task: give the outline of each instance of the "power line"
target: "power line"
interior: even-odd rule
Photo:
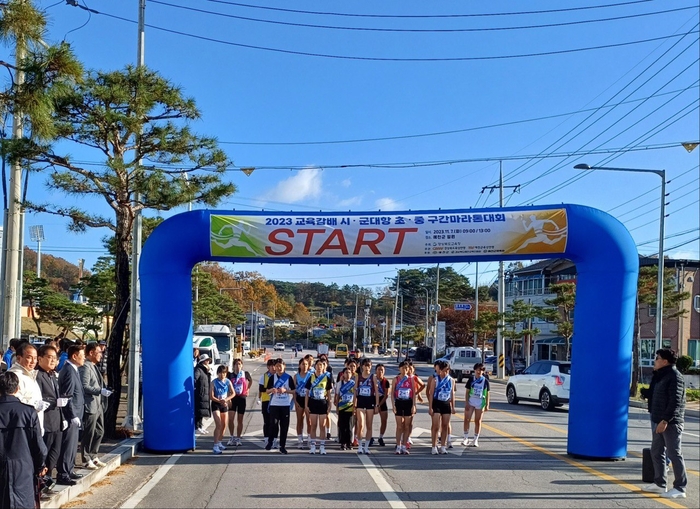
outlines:
[[[159,0],[150,0],[150,3],[158,4],[163,6],[226,18],[259,23],[306,28],[310,28],[327,30],[402,33],[466,33],[523,30],[549,28],[580,25],[595,23],[617,21],[664,14],[688,10],[696,10],[697,6],[689,6],[650,12],[639,13],[587,20],[580,20],[546,24],[505,27],[452,28],[428,29],[393,28],[373,27],[350,27],[330,25],[321,25],[256,18],[225,13],[170,3]]]
[[[156,30],[182,36],[235,47],[293,55],[335,59],[363,61],[413,62],[484,61],[527,58],[567,54],[629,46],[682,37],[688,34],[674,34],[652,38],[610,44],[560,50],[504,55],[457,57],[374,57],[354,55],[343,55],[300,51],[238,43],[194,34],[145,23],[146,27]],[[136,25],[136,21],[120,16],[97,11],[91,9],[91,12]],[[690,33],[698,33],[697,30]]]
[[[329,16],[365,18],[418,19],[472,18],[479,17],[511,16],[541,14],[580,11],[625,6],[637,4],[648,3],[654,0],[638,0],[601,5],[587,6],[545,10],[496,13],[449,14],[415,15],[371,14],[364,14],[328,12],[290,9],[274,7],[253,5],[223,0],[206,0],[212,3],[222,4],[241,7],[271,11],[299,14],[305,14]]]
[[[687,230],[670,235],[665,235],[664,238],[665,240],[689,234],[690,233],[694,233],[699,231],[699,228],[693,228]],[[654,239],[642,242],[635,244],[639,247],[649,244],[655,244],[659,242],[659,238]]]

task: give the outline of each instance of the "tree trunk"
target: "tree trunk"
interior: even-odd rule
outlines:
[[[117,425],[117,416],[120,397],[122,390],[122,378],[121,359],[125,332],[129,315],[130,295],[130,274],[131,220],[130,213],[120,210],[117,214],[115,269],[116,294],[114,310],[115,314],[111,330],[111,337],[108,343],[107,377],[109,386],[115,392],[105,414],[105,436],[114,437]]]
[[[36,311],[34,305],[30,302],[29,311],[30,315],[36,326],[38,336],[42,336],[43,335],[41,329],[41,323],[40,319],[37,318]]]

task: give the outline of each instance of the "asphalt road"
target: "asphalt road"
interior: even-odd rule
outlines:
[[[211,424],[208,436],[199,438],[196,451],[175,456],[141,454],[70,503],[70,507],[256,507],[294,508],[299,507],[433,507],[437,508],[490,507],[630,507],[699,507],[700,428],[697,417],[689,417],[683,438],[689,482],[688,499],[667,500],[641,492],[641,450],[651,442],[648,415],[644,409],[630,408],[628,460],[613,462],[578,461],[566,455],[567,407],[546,413],[534,404],[507,405],[504,385],[493,383],[492,388],[492,411],[486,414],[479,448],[465,448],[459,445],[462,433],[461,402],[456,416],[452,419],[455,446],[448,455],[430,455],[429,417],[426,404],[419,405],[413,435],[415,443],[410,456],[395,456],[393,447],[394,419],[390,409],[387,447],[373,447],[369,456],[340,451],[337,444],[330,444],[327,456],[309,455],[307,450],[297,450],[295,434],[290,432],[289,455],[264,451],[261,436],[262,419],[256,395],[249,398],[245,424],[243,447],[230,448],[221,455],[212,454]],[[264,369],[261,361],[246,361],[244,368],[251,371],[256,382]],[[386,362],[389,377],[396,374],[396,363],[385,358],[374,362]],[[432,372],[432,367],[426,365],[417,371],[425,380]],[[296,363],[288,350],[284,355],[291,372]],[[331,359],[335,373],[342,362]],[[379,425],[375,418],[374,430],[377,437]],[[463,401],[463,388],[457,395]]]

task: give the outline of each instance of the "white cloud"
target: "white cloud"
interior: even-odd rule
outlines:
[[[303,201],[307,199],[320,197],[322,193],[322,171],[318,168],[308,168],[300,171],[296,174],[280,182],[270,191],[262,197],[266,200],[287,203],[295,203]]]
[[[673,259],[686,260],[690,260],[697,259],[698,255],[698,251],[682,250],[678,250],[666,255]]]
[[[357,196],[351,197],[337,201],[337,207],[335,208],[343,208],[358,205],[362,202],[362,197],[363,196],[359,195]]]
[[[402,206],[399,202],[396,201],[391,198],[386,197],[375,200],[375,204],[378,210],[387,211],[401,210]]]
[[[346,179],[341,182],[341,186],[346,188],[350,187],[352,183],[350,178]]]

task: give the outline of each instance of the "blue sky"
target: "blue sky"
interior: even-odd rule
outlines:
[[[224,210],[418,210],[498,206],[498,194],[481,193],[482,187],[496,184],[501,159],[507,186],[521,185],[518,194],[506,189],[506,205],[578,203],[608,211],[628,226],[643,255],[658,252],[660,179],[652,174],[574,171],[575,163],[633,168],[667,169],[667,257],[699,259],[699,148],[689,154],[680,144],[699,140],[698,4],[691,0],[523,2],[316,1],[280,2],[205,0],[147,0],[145,62],[197,100],[203,119],[192,126],[199,133],[217,137],[235,165],[227,175],[240,191],[222,204]],[[68,41],[87,68],[114,70],[136,62],[138,0],[87,0],[79,3],[100,14],[52,0],[41,1],[51,20],[47,39]],[[285,266],[237,265],[235,270],[257,270],[270,279],[319,281],[378,287],[395,274],[395,266]],[[44,215],[28,215],[25,225],[43,224],[47,236],[42,251],[76,262],[84,257],[88,269],[100,254],[102,230],[79,235],[67,232],[63,219]],[[38,175],[30,184],[30,198],[67,200],[48,194]],[[480,285],[492,282],[497,263],[480,265]],[[475,265],[455,264],[455,268],[473,280]],[[76,159],[96,160],[97,154],[72,152]],[[249,177],[240,171],[241,167],[257,168]]]

